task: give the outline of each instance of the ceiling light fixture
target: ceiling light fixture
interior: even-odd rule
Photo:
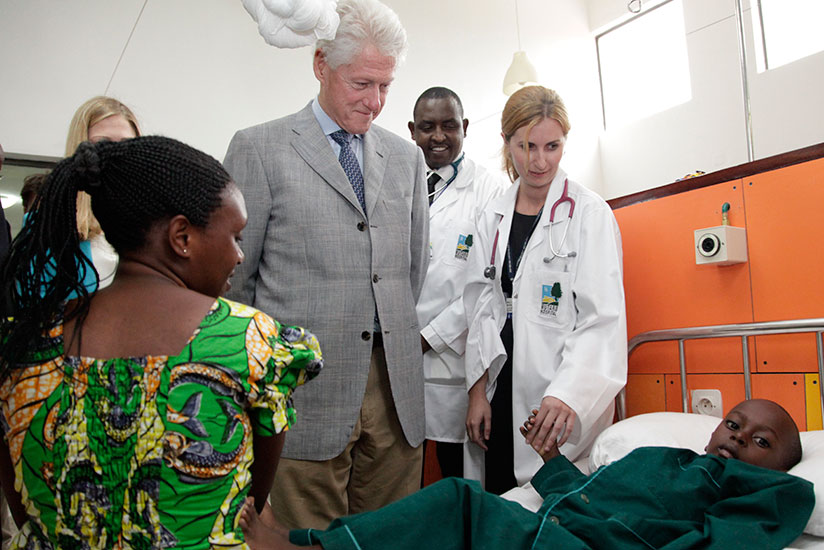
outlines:
[[[508,96],[523,87],[537,84],[537,73],[535,68],[529,60],[525,51],[522,50],[521,44],[519,20],[518,7],[518,0],[515,0],[515,4],[516,26],[518,42],[518,50],[514,53],[512,62],[505,75],[503,86],[503,93]]]
[[[22,202],[22,198],[18,195],[5,193],[0,193],[0,201],[2,204],[4,210],[12,207]]]

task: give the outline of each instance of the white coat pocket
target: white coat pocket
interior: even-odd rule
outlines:
[[[529,320],[547,326],[572,329],[574,322],[574,298],[571,286],[571,273],[547,270],[538,268],[527,276],[521,284],[521,292],[520,307],[527,309]]]
[[[471,221],[461,220],[453,220],[444,231],[442,245],[444,263],[464,269],[468,264],[470,255],[473,245],[475,227]]]

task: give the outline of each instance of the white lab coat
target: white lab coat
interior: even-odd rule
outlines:
[[[422,291],[417,306],[417,313],[423,336],[433,347],[423,357],[425,389],[426,439],[460,444],[466,440],[465,422],[468,403],[463,358],[465,347],[467,326],[462,297],[467,268],[475,251],[475,246],[465,246],[466,237],[474,235],[477,218],[493,198],[500,196],[511,184],[501,175],[495,175],[465,157],[459,166],[458,175],[443,192],[435,194],[436,199],[430,207],[430,260]]]
[[[108,242],[103,235],[98,235],[90,240],[91,252],[91,260],[99,275],[98,291],[110,285],[113,281],[116,271],[119,259],[118,254]]]
[[[524,443],[518,429],[533,408],[538,408],[544,396],[555,396],[576,412],[576,420],[571,437],[560,449],[571,462],[586,454],[596,436],[613,421],[615,396],[625,384],[627,373],[627,343],[620,232],[612,211],[602,198],[579,184],[569,180],[569,194],[576,202],[574,214],[570,221],[568,203],[559,204],[552,226],[549,221],[552,206],[561,196],[566,175],[560,168],[550,187],[539,223],[529,241],[513,282],[513,425],[515,476],[519,484],[526,483],[543,463],[535,451]],[[464,300],[469,328],[465,353],[467,390],[489,369],[487,396],[491,399],[506,353],[499,334],[506,320],[506,303],[501,287],[501,278],[519,181],[507,193],[490,204],[479,220],[473,262],[464,293]],[[498,273],[493,281],[485,277],[483,271],[490,263],[496,231],[500,231],[494,262]],[[549,230],[555,250],[561,253],[576,252],[576,256],[568,258],[554,257],[549,246]],[[558,282],[562,292],[555,310],[551,289]],[[561,245],[566,225],[570,225],[566,241]]]

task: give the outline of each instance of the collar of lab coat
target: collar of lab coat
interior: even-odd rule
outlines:
[[[490,206],[494,211],[499,222],[496,230],[500,230],[498,249],[496,253],[496,265],[502,265],[509,237],[517,194],[521,182],[519,177],[510,189],[503,195],[497,198]],[[538,227],[545,228],[550,225],[549,219],[552,206],[563,194],[564,180],[568,177],[564,170],[559,167],[556,175],[550,185],[545,201]],[[523,254],[526,255],[536,248],[544,244],[546,231],[535,229]],[[568,205],[561,205],[556,210],[556,218],[555,223],[568,221]],[[520,278],[524,264],[522,260],[513,282]]]
[[[436,192],[436,199],[430,207],[430,219],[436,214],[458,200],[459,194],[459,190],[465,188],[472,182],[474,175],[474,167],[469,159],[465,157],[458,167],[458,173],[455,179],[445,190]],[[448,165],[436,171],[442,178],[448,173],[450,178],[452,174],[452,167]],[[447,177],[444,181],[449,181]]]

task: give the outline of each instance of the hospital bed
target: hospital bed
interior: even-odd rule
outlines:
[[[721,420],[717,417],[689,413],[687,377],[684,343],[689,340],[715,338],[741,337],[742,346],[745,398],[751,399],[751,375],[749,365],[749,338],[761,335],[806,333],[815,333],[819,376],[820,382],[824,380],[824,318],[695,327],[645,332],[633,337],[628,344],[629,356],[641,345],[651,342],[672,341],[678,342],[683,412],[654,412],[626,418],[625,391],[617,399],[617,415],[621,420],[600,434],[594,443],[588,458],[576,461],[576,466],[587,474],[621,458],[636,448],[644,446],[664,446],[690,449],[702,454],[712,432]],[[801,462],[788,472],[813,482],[815,487],[816,505],[804,532],[788,549],[811,549],[824,550],[824,430],[801,432],[803,455]],[[527,483],[501,496],[517,502],[536,512],[542,502],[541,496]],[[820,401],[824,408],[824,384],[819,383]]]
[[[600,434],[596,440],[585,464],[576,464],[587,473],[595,471],[600,467],[623,457],[636,448],[646,446],[664,446],[690,449],[702,454],[712,432],[721,420],[716,417],[689,413],[671,412],[657,412],[634,416],[613,425]],[[801,462],[788,472],[814,483],[817,504],[803,534],[788,549],[811,549],[824,550],[824,430],[801,432],[803,455]],[[506,492],[502,497],[512,500],[533,511],[537,511],[543,500],[530,484]]]

